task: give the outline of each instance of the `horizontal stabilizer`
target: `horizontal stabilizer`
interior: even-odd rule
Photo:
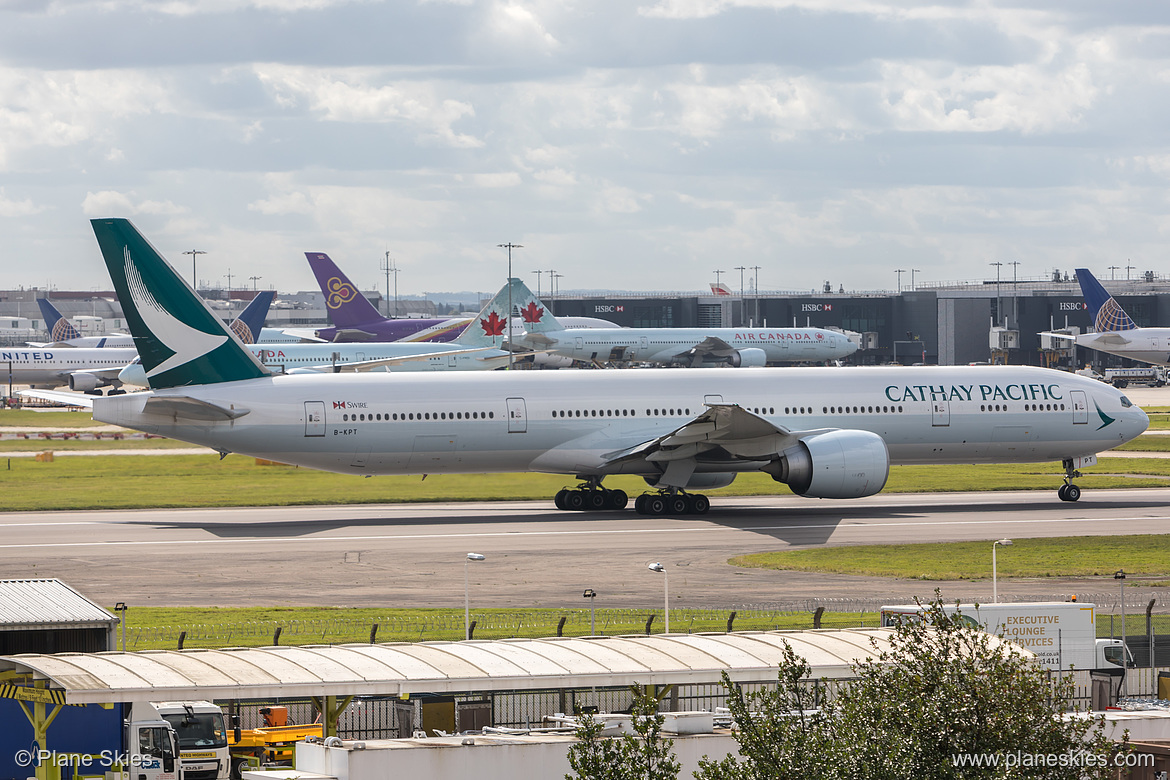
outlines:
[[[249,413],[250,409],[238,408],[227,408],[198,399],[185,396],[153,396],[146,401],[143,413],[148,414],[171,415],[182,419],[209,421],[228,421],[237,419]]]
[[[17,396],[32,398],[73,406],[92,409],[95,396],[86,394],[63,391],[30,389],[18,391]]]

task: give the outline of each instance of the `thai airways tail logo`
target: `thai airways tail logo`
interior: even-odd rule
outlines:
[[[337,277],[331,277],[326,284],[327,297],[326,304],[329,309],[336,309],[354,299],[358,293],[353,285]]]
[[[132,302],[143,322],[154,337],[174,354],[145,373],[148,379],[197,359],[209,353],[227,341],[227,336],[210,334],[189,326],[177,319],[164,309],[147,286],[133,260],[128,246],[123,245],[125,275]]]

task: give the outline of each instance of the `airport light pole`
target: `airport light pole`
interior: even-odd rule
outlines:
[[[510,243],[496,245],[499,247],[508,249],[508,272],[507,276],[508,292],[507,331],[508,349],[509,353],[507,370],[512,370],[513,366],[513,355],[512,351],[513,335],[512,327],[513,313],[512,286],[511,287],[512,271],[512,249],[517,248],[523,248],[523,245],[514,244]]]
[[[129,607],[123,602],[118,602],[115,606],[115,611],[120,613],[120,617],[122,640],[122,651],[126,652],[126,613]]]
[[[1114,265],[1108,267],[1111,272],[1111,281],[1115,280],[1115,271],[1121,267]]]
[[[386,277],[387,299],[390,295],[390,274],[394,273],[394,311],[390,316],[395,319],[398,314],[398,296],[397,277],[400,269],[396,265],[391,259],[390,255],[390,251],[385,251],[385,260],[380,266],[380,270],[385,272]]]
[[[470,624],[469,601],[469,583],[468,566],[469,562],[475,561],[480,562],[485,560],[485,556],[477,553],[467,553],[465,561],[465,640],[470,639]]]
[[[590,636],[596,636],[595,625],[595,599],[597,594],[592,588],[584,590],[583,597],[589,600],[590,604],[591,617],[590,626]]]
[[[647,565],[649,570],[662,573],[664,576],[664,611],[665,631],[666,635],[670,633],[669,602],[668,579],[666,568],[659,562],[653,562]]]
[[[921,272],[921,269],[913,269],[909,269],[911,281],[911,290],[916,290],[915,281],[915,273]]]
[[[899,293],[902,291],[901,280],[901,275],[906,272],[905,269],[899,269],[894,269],[897,276],[897,290]]]
[[[182,252],[182,254],[188,254],[192,256],[192,268],[193,272],[192,289],[197,289],[196,259],[197,255],[206,254],[206,251],[198,250],[191,250]]]
[[[253,291],[257,293],[257,281],[264,277],[260,276],[252,276],[248,278],[253,282]]]
[[[998,603],[997,577],[996,550],[996,546],[1011,546],[1013,543],[1011,539],[1005,539],[994,541],[992,554],[993,558],[993,603]]]
[[[745,297],[744,294],[744,272],[747,268],[744,266],[737,266],[733,268],[740,271],[741,287],[740,293],[741,303],[741,326],[743,319],[745,319],[743,310]]]
[[[726,271],[722,270],[714,270],[713,272],[716,276],[716,287],[717,289],[716,294],[718,294],[718,289],[720,284],[720,280],[721,274],[726,273]]]
[[[538,283],[537,298],[540,298],[541,292],[541,275],[545,272],[542,270],[535,270],[531,272],[536,274],[538,278]]]
[[[760,295],[758,277],[758,272],[761,266],[757,265],[752,267],[755,273],[754,279],[755,313],[755,318],[754,322],[757,327],[760,325],[759,302]]]

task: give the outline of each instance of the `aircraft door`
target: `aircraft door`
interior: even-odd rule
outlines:
[[[950,422],[949,401],[944,399],[936,399],[932,401],[932,426],[937,427],[948,427]]]
[[[508,413],[508,433],[525,433],[527,429],[526,426],[526,407],[524,398],[507,398],[506,401]]]
[[[1070,399],[1072,407],[1073,419],[1074,424],[1088,424],[1087,397],[1085,390],[1074,390],[1070,392]]]
[[[457,360],[458,356],[454,353],[453,353],[448,356],[448,368],[452,368],[452,369],[457,367]]]
[[[325,430],[325,403],[318,401],[304,401],[305,413],[305,437],[322,437],[326,435]]]
[[[575,349],[578,351],[584,351],[583,337],[579,336],[575,338]]]

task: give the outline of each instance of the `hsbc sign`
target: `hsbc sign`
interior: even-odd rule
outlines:
[[[595,306],[595,313],[617,313],[624,312],[624,305],[605,305],[599,304]]]
[[[833,310],[833,304],[829,303],[803,303],[801,306],[801,311],[806,313],[811,312],[828,312]]]
[[[1058,311],[1078,312],[1087,310],[1087,305],[1083,302],[1059,302],[1058,307]]]

